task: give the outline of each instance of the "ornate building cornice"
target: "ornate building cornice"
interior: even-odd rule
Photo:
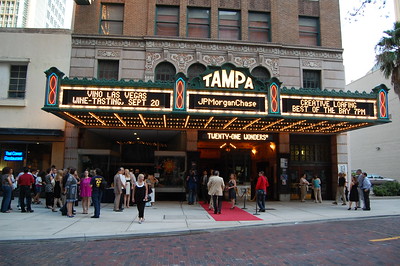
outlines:
[[[72,47],[91,48],[105,48],[136,49],[150,51],[160,51],[167,48],[172,53],[193,53],[199,51],[211,53],[214,52],[232,52],[237,58],[236,54],[243,56],[246,54],[264,54],[265,56],[282,57],[289,57],[332,60],[343,61],[342,49],[319,47],[312,47],[290,46],[281,45],[270,43],[261,45],[257,44],[241,42],[233,43],[224,41],[192,40],[170,39],[161,39],[157,38],[153,39],[145,38],[133,38],[121,37],[73,35],[72,38]]]

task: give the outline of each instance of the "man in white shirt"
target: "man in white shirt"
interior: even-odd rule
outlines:
[[[209,178],[207,185],[209,193],[212,196],[214,208],[214,214],[221,214],[222,205],[223,191],[225,187],[224,181],[222,177],[219,177],[219,171],[215,170],[213,175]]]

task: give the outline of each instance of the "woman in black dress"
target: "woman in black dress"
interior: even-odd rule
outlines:
[[[230,176],[230,181],[229,179],[228,186],[229,198],[232,204],[231,208],[229,209],[233,209],[235,208],[236,194],[236,176],[233,172]]]
[[[352,202],[355,202],[356,204],[355,210],[357,210],[357,209],[359,198],[357,187],[358,187],[358,181],[356,176],[352,176],[352,178],[350,186],[350,193],[349,206],[348,210],[351,210]]]
[[[138,179],[134,187],[133,192],[133,201],[137,204],[139,223],[140,225],[144,220],[144,212],[145,204],[147,201],[148,193],[148,189],[147,184],[144,180],[144,176],[143,174],[139,174]]]

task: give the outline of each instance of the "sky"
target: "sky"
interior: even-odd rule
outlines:
[[[393,28],[393,24],[395,20],[394,15],[394,9],[392,0],[387,1],[387,3],[384,9],[379,9],[379,4],[370,4],[365,8],[365,12],[363,16],[357,16],[356,21],[353,19],[349,22],[347,12],[351,10],[361,2],[361,0],[340,0],[341,17],[342,39],[342,45],[344,49],[343,57],[345,69],[346,84],[350,83],[364,76],[375,64],[375,46],[384,35],[383,31]]]

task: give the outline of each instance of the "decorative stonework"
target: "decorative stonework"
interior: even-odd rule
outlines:
[[[171,54],[170,59],[171,57],[171,60],[177,63],[178,68],[178,72],[183,72],[185,71],[187,66],[189,62],[193,61],[194,57],[193,55],[189,54]]]
[[[120,54],[121,54],[119,50],[98,50],[97,52],[97,56],[101,57],[116,58],[120,58]]]
[[[302,66],[305,67],[310,68],[314,68],[318,69],[322,68],[322,62],[317,60],[309,60],[303,59],[302,62]]]
[[[280,74],[279,69],[279,59],[266,59],[265,62],[266,65],[272,73],[271,74],[276,77],[279,77]]]
[[[123,40],[117,39],[97,39],[90,36],[86,37],[80,37],[73,36],[72,43],[72,48],[89,48],[87,47],[98,48],[113,47],[132,48],[140,50],[144,50],[150,48],[167,49],[173,53],[176,48],[176,52],[183,49],[190,51],[201,51],[232,52],[233,54],[246,53],[252,54],[259,53],[267,56],[272,55],[278,56],[297,57],[313,59],[343,60],[342,51],[338,50],[315,49],[309,48],[300,49],[281,47],[275,47],[271,44],[265,45],[249,45],[229,43],[221,43],[205,42],[196,41],[196,42],[189,41],[185,42],[181,41],[149,40],[144,41],[127,39]]]
[[[257,63],[256,59],[251,57],[234,57],[234,60],[233,60],[236,64],[237,65],[243,67],[250,68]]]
[[[155,62],[160,59],[161,59],[161,54],[159,53],[147,53],[146,56],[146,66],[145,64],[146,71],[151,71],[153,70],[154,62]]]
[[[203,57],[203,61],[206,62],[207,65],[222,65],[226,60],[223,56],[211,55],[204,55]]]

